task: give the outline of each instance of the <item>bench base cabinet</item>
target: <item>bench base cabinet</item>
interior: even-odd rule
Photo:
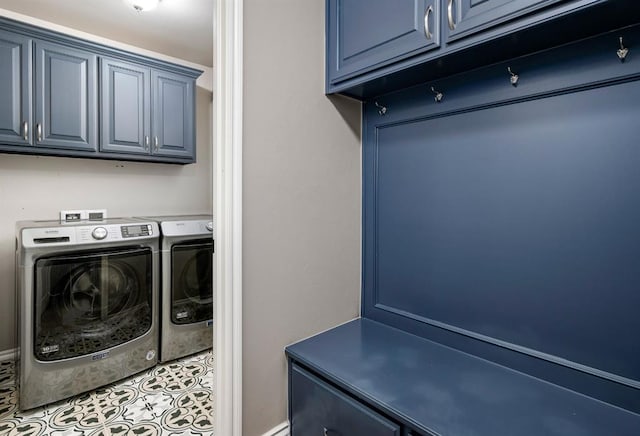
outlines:
[[[195,82],[201,71],[118,50],[0,17],[0,152],[185,164],[195,162]]]
[[[289,415],[291,436],[465,436],[501,436],[506,435],[529,436],[599,436],[604,435],[639,436],[640,416],[636,410],[625,409],[454,349],[407,332],[366,318],[359,318],[286,347],[285,351],[289,364]]]
[[[291,436],[354,436],[358,435],[377,436],[402,436],[401,430],[399,425],[391,421],[313,375],[296,364],[292,364],[290,368],[291,422]]]

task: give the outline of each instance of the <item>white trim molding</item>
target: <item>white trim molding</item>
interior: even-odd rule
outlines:
[[[215,177],[216,183],[214,194],[218,227],[216,265],[217,269],[214,323],[214,342],[216,369],[215,394],[215,435],[242,436],[242,142],[243,58],[243,0],[219,0],[214,3],[214,122]]]
[[[11,349],[0,351],[0,362],[7,361],[11,361],[15,359],[15,358],[20,356],[16,353],[19,353],[18,349],[14,348],[15,349]]]
[[[290,434],[289,429],[289,425],[288,421],[285,421],[263,434],[262,436],[289,436]]]

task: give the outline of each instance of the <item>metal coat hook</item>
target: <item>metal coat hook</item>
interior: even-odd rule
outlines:
[[[517,86],[519,79],[519,75],[515,73],[511,70],[511,67],[506,68],[511,76],[510,79],[511,86],[512,84],[514,87]]]
[[[431,90],[435,95],[434,99],[436,103],[440,103],[442,100],[444,96],[442,92],[437,91],[432,85]]]
[[[623,37],[620,37],[619,40],[620,48],[616,51],[617,55],[621,62],[624,62],[629,52],[629,48],[624,47],[623,42]]]
[[[381,105],[376,101],[374,101],[375,106],[378,108],[378,112],[380,116],[384,116],[386,114],[387,110],[387,108],[386,107]]]

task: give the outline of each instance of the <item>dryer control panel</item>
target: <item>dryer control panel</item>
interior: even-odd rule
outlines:
[[[162,232],[164,236],[199,236],[197,235],[205,236],[214,235],[215,238],[214,224],[213,220],[184,220],[180,221],[162,221],[161,226]]]

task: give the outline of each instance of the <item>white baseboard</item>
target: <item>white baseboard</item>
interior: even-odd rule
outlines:
[[[14,360],[16,356],[16,349],[10,349],[8,350],[0,351],[0,362]]]
[[[289,436],[289,425],[288,421],[285,421],[263,434],[263,436]]]

